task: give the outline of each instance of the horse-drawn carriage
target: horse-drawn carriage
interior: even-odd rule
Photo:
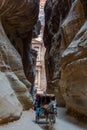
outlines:
[[[40,119],[44,118],[46,122],[47,124],[47,122],[52,125],[52,124],[56,122],[57,109],[55,95],[53,94],[45,94],[47,95],[42,94],[38,94],[37,93],[36,98],[34,105],[34,110],[36,110],[36,116],[35,117],[36,123],[38,123]]]

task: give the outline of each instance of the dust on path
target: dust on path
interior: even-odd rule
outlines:
[[[87,130],[87,123],[83,121],[79,120],[78,120],[74,117],[73,117],[68,114],[67,113],[67,109],[63,108],[59,107],[61,108],[58,108],[58,112],[56,120],[56,122],[53,127],[48,126],[50,125],[44,124],[38,124],[45,130]]]
[[[20,119],[16,121],[6,124],[0,126],[0,130],[87,130],[87,123],[80,121],[79,121],[75,118],[67,114],[66,109],[64,108],[58,108],[58,114],[56,119],[56,123],[54,125],[52,129],[48,124],[47,124],[44,122],[42,122],[38,124],[35,123],[35,112],[33,110],[25,111],[23,113]]]
[[[16,121],[6,124],[0,126],[0,130],[42,130],[42,128],[40,128],[40,126],[34,122],[35,113],[32,109],[28,111],[24,111],[20,119]]]

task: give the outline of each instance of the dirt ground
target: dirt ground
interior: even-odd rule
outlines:
[[[0,126],[0,130],[43,130],[41,129],[46,130],[87,130],[87,123],[82,122],[77,120],[76,118],[69,115],[67,113],[65,108],[58,108],[58,114],[56,118],[56,122],[52,128],[47,124],[44,121],[40,120],[39,124],[36,124],[35,121],[35,113],[32,109],[28,111],[24,111],[21,118],[19,120],[6,124]]]

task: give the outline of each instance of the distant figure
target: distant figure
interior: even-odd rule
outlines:
[[[36,109],[39,108],[41,104],[40,103],[40,96],[37,94],[36,94],[34,102],[34,110],[38,110]]]
[[[33,88],[33,92],[37,93],[37,87],[35,85]]]
[[[35,101],[36,96],[37,92],[37,87],[35,85],[33,88],[33,100]]]
[[[46,90],[42,93],[45,95],[46,95]]]

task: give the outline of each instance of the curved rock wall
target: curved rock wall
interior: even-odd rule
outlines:
[[[0,13],[2,24],[7,35],[11,42],[14,46],[16,49],[20,54],[22,58],[24,71],[26,76],[29,81],[31,81],[32,78],[34,82],[35,74],[34,75],[33,61],[32,59],[33,55],[31,49],[31,42],[32,34],[32,30],[37,20],[39,11],[39,0],[32,0],[26,1],[22,0],[18,2],[16,0],[14,1],[9,0],[5,1],[2,0],[1,9],[0,8]],[[36,58],[37,54],[36,56],[35,54],[35,60]],[[34,83],[32,82],[31,82],[32,84]]]
[[[46,67],[47,84],[48,84],[47,86],[48,92],[53,92],[54,90],[54,92],[57,96],[58,104],[62,106],[66,105],[65,104],[65,103],[62,96],[60,92],[59,82],[61,73],[60,70],[60,66],[61,50],[60,46],[61,42],[61,38],[62,39],[60,27],[63,22],[64,19],[66,18],[71,6],[71,1],[66,0],[66,1],[61,0],[60,2],[60,0],[56,1],[57,0],[51,1],[52,0],[47,0],[46,4],[45,5],[45,21],[44,38],[44,42],[46,49],[45,61]],[[65,7],[67,8],[64,8]]]
[[[0,0],[0,85],[1,83],[0,90],[0,123],[2,123],[17,119],[20,117],[23,109],[26,110],[32,107],[32,99],[30,94],[31,88],[33,84],[35,76],[35,71],[34,73],[35,67],[36,55],[37,55],[31,48],[32,30],[36,22],[38,17],[39,7],[39,0],[31,0],[27,1],[23,0],[18,1],[16,0]]]
[[[78,112],[87,116],[87,84],[86,68],[87,56],[86,52],[87,36],[87,20],[86,22],[87,14],[87,1],[77,0],[64,0],[66,1],[61,0],[55,1],[57,0],[47,0],[45,7],[45,26],[44,37],[44,41],[46,48],[46,53],[45,57],[46,63],[46,68],[48,84],[48,92],[54,92],[57,96],[58,101],[59,105],[63,105],[65,104],[68,109],[73,111]]]

